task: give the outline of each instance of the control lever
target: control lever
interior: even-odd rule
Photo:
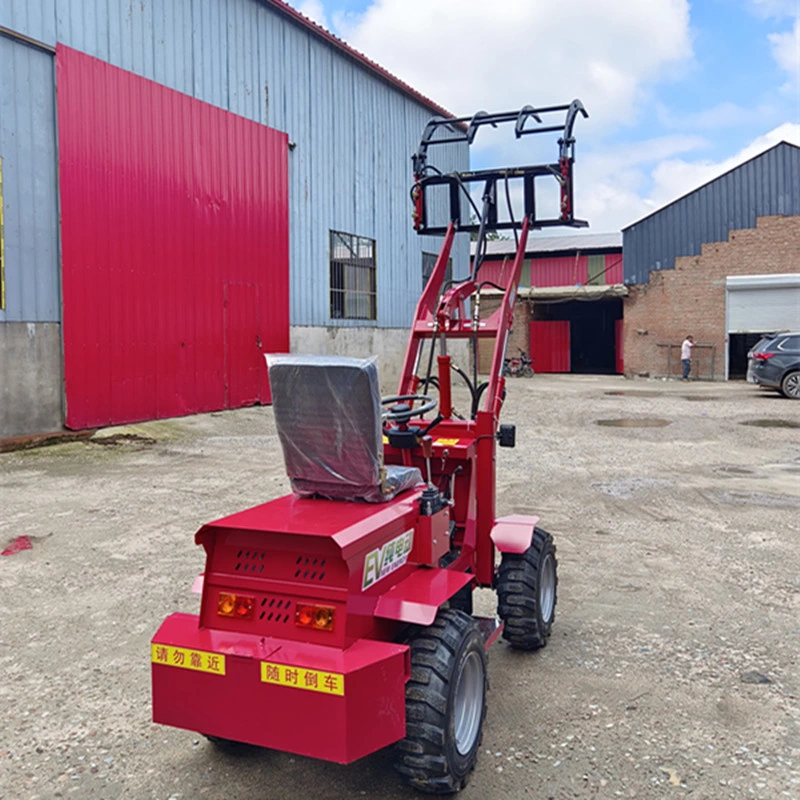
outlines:
[[[432,453],[432,445],[433,441],[431,436],[426,435],[421,438],[420,442],[423,455],[426,461],[428,489],[433,489],[430,460]]]
[[[420,432],[420,436],[425,437],[430,431],[433,428],[446,418],[442,414],[438,414],[431,422],[429,425]]]

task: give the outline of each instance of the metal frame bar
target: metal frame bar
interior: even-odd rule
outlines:
[[[18,32],[4,26],[0,25],[0,36],[8,38],[54,55],[56,51],[56,47]]]

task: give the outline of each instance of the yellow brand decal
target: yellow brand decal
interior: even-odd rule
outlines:
[[[342,696],[344,695],[344,675],[337,673],[326,672],[265,662],[261,662],[261,682]]]
[[[151,659],[153,663],[225,676],[225,656],[219,654],[182,648],[159,644],[151,644]]]
[[[382,443],[384,444],[388,444],[389,441],[388,436],[384,435],[382,437]]]
[[[453,446],[458,445],[459,439],[455,438],[456,439],[450,438],[440,438],[436,440],[435,439],[434,444],[444,446]]]

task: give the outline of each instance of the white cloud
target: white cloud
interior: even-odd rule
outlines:
[[[702,149],[708,144],[703,137],[682,135],[667,135],[636,143],[609,148],[587,154],[575,167],[576,196],[576,213],[589,221],[592,230],[603,232],[617,230],[630,222],[655,210],[658,206],[657,200],[648,195],[655,166],[662,161]]]
[[[337,30],[345,39],[422,92],[459,114],[469,114],[480,108],[499,110],[530,104],[538,105],[568,102],[576,96],[582,99],[597,126],[610,127],[635,120],[637,107],[649,85],[671,76],[692,58],[688,0],[562,0],[557,5],[548,0],[507,0],[490,4],[483,0],[377,0],[361,15],[341,15],[335,18]]]
[[[330,29],[323,5],[321,0],[301,0],[301,2],[296,2],[292,3],[298,11],[313,21],[326,28]]]
[[[750,6],[757,15],[763,17],[777,17],[796,16],[800,11],[797,0],[750,0]]]
[[[780,68],[787,72],[789,79],[789,84],[787,88],[800,87],[800,18],[796,18],[792,30],[780,33],[769,34],[768,39],[772,49],[772,54]]]
[[[676,111],[662,103],[655,104],[658,121],[662,127],[669,129],[713,131],[759,123],[764,124],[764,120],[780,121],[783,117],[779,108],[768,103],[762,103],[755,107],[745,107],[731,101],[724,101],[710,108],[694,112]]]
[[[699,113],[677,113],[654,100],[658,84],[684,77],[694,66],[688,0],[560,0],[504,0],[490,4],[483,0],[374,0],[363,14],[330,12],[335,33],[429,97],[457,114],[513,109],[529,103],[539,106],[564,103],[579,96],[592,117],[577,124],[578,156],[575,168],[575,215],[590,220],[592,231],[615,231],[709,181],[783,139],[800,144],[800,125],[787,123],[774,128],[731,157],[717,162],[699,157],[715,143],[685,132],[706,132],[710,136],[724,128],[738,129],[758,122],[768,125],[784,119],[777,106],[744,107],[727,100]],[[780,67],[794,77],[800,68],[800,0],[749,0],[751,9],[761,17],[793,18],[793,29],[769,36],[773,54]],[[474,161],[499,164],[532,163],[531,152],[543,147],[544,161],[555,157],[554,142],[537,142],[535,136],[509,146],[508,131],[481,130],[473,152]],[[606,139],[618,135],[645,111],[653,112],[666,134],[645,141],[609,146]],[[312,18],[328,26],[321,0],[302,0],[297,7]]]
[[[783,140],[800,146],[800,124],[787,122],[757,138],[733,156],[718,162],[706,161],[687,161],[680,159],[668,159],[661,162],[653,172],[654,187],[650,197],[660,205],[673,200],[682,195],[727,172]]]
[[[469,115],[480,109],[495,111],[517,108],[529,103],[537,106],[566,103],[578,96],[589,111],[592,143],[601,141],[604,134],[633,123],[656,83],[673,79],[693,63],[688,1],[680,0],[570,0],[505,0],[489,4],[484,0],[375,0],[362,15],[332,15],[337,33],[427,96],[458,114]],[[658,159],[684,154],[705,145],[699,137],[672,135],[598,154],[582,147],[588,124],[580,119],[575,129],[579,147],[576,168],[576,215],[590,220],[593,231],[613,230],[651,209],[639,195],[649,185],[648,172]],[[535,136],[516,144],[508,131],[480,130],[472,158],[502,165],[556,159],[555,142],[537,142]],[[539,204],[545,214],[558,201],[556,192]]]
[[[615,231],[628,225],[731,170],[781,141],[786,141],[800,146],[800,123],[784,123],[755,139],[731,157],[718,161],[706,159],[679,157],[681,153],[687,154],[701,148],[704,140],[694,137],[663,137],[636,145],[633,150],[613,149],[586,156],[583,163],[576,165],[576,214],[590,221],[592,231]]]

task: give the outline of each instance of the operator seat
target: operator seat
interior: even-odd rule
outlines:
[[[379,502],[390,500],[397,494],[422,482],[421,471],[415,467],[384,465],[383,456],[380,391],[376,360],[331,356],[267,355],[276,426],[283,450],[286,468],[294,493],[306,497],[316,496],[333,499]]]

